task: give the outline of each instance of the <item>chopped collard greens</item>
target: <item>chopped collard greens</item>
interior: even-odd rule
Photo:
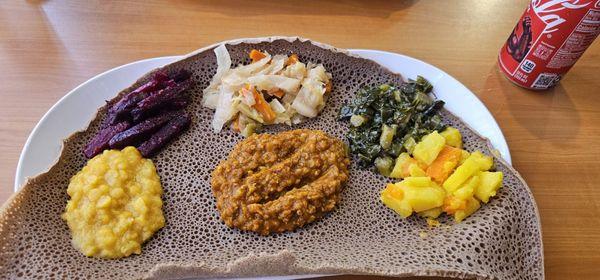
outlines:
[[[387,176],[394,164],[394,159],[401,153],[406,151],[411,152],[415,145],[424,136],[434,131],[443,131],[445,127],[438,113],[445,103],[440,100],[434,100],[428,94],[432,91],[433,87],[424,77],[418,76],[416,80],[410,80],[400,86],[384,84],[377,87],[367,87],[359,90],[351,102],[342,106],[339,114],[340,120],[350,120],[350,128],[347,135],[351,152],[356,155],[360,168],[368,168],[374,165],[380,173]]]

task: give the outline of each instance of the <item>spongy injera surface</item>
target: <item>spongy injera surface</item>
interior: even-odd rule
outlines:
[[[31,180],[5,204],[0,215],[0,278],[31,279],[41,278],[104,279],[212,277],[330,273],[373,274],[392,276],[430,275],[506,279],[543,279],[543,254],[539,217],[531,192],[516,171],[495,156],[496,169],[505,173],[504,185],[497,197],[459,225],[444,217],[440,227],[428,228],[424,219],[413,217],[403,219],[379,202],[379,194],[387,179],[351,164],[349,181],[343,190],[340,206],[322,219],[293,232],[266,236],[227,228],[220,220],[210,186],[210,173],[242,137],[226,129],[219,134],[213,133],[210,123],[214,112],[201,106],[201,90],[207,86],[216,70],[216,60],[211,46],[164,68],[168,72],[183,68],[191,70],[197,84],[193,89],[193,102],[187,110],[193,115],[192,127],[154,158],[165,192],[163,196],[166,226],[144,245],[141,254],[118,260],[104,260],[85,257],[71,246],[68,227],[60,217],[68,198],[66,191],[69,180],[86,162],[81,149],[94,134],[105,112],[103,107],[85,131],[76,133],[66,140],[60,160],[46,173]],[[347,123],[337,121],[336,115],[341,105],[351,99],[356,90],[364,86],[385,83],[401,83],[401,77],[368,60],[353,57],[324,45],[288,38],[259,43],[235,42],[227,46],[235,63],[249,63],[246,55],[252,47],[273,53],[298,53],[301,61],[322,63],[333,76],[333,91],[321,115],[293,128],[319,129],[343,140]],[[488,142],[448,112],[443,112],[445,122],[461,130],[467,150],[479,149],[491,156]],[[271,133],[291,128],[280,126],[266,130]],[[148,81],[149,73],[132,86]]]

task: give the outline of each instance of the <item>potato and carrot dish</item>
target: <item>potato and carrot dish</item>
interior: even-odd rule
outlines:
[[[456,128],[449,127],[440,133],[435,131],[423,137],[420,142],[416,144],[412,150],[399,155],[389,177],[404,179],[398,183],[388,184],[381,194],[381,199],[383,203],[404,218],[408,217],[414,212],[423,217],[433,220],[443,213],[453,216],[456,222],[460,222],[480,208],[482,202],[487,204],[491,197],[495,196],[498,190],[502,186],[503,172],[490,172],[493,165],[493,159],[477,151],[470,153],[462,148],[462,141],[460,132]]]

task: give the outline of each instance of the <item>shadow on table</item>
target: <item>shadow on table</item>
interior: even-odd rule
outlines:
[[[558,135],[575,135],[578,133],[581,121],[580,116],[570,97],[570,94],[577,94],[568,91],[560,82],[556,87],[543,91],[535,91],[522,88],[514,84],[505,77],[495,63],[485,81],[486,96],[480,96],[482,100],[487,103],[501,103],[501,108],[505,108],[511,113],[509,117],[514,119],[518,124],[538,139],[548,142],[554,145],[559,145],[564,144],[565,139],[561,137],[554,137]]]
[[[187,8],[193,8],[225,14],[232,16],[257,16],[267,14],[279,14],[283,15],[290,14],[296,15],[300,14],[305,15],[336,15],[359,16],[386,18],[397,11],[405,9],[413,5],[417,0],[390,1],[386,0],[344,0],[302,1],[298,0],[290,1],[243,1],[239,0],[231,1],[223,1],[215,0],[203,1],[186,0],[182,1]],[[330,9],[322,9],[323,5]]]

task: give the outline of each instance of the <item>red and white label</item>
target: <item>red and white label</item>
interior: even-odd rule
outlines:
[[[507,75],[509,79],[521,86],[534,89],[546,89],[555,85],[572,66],[600,33],[600,0],[532,0],[501,50],[499,56],[499,64],[502,71]]]

